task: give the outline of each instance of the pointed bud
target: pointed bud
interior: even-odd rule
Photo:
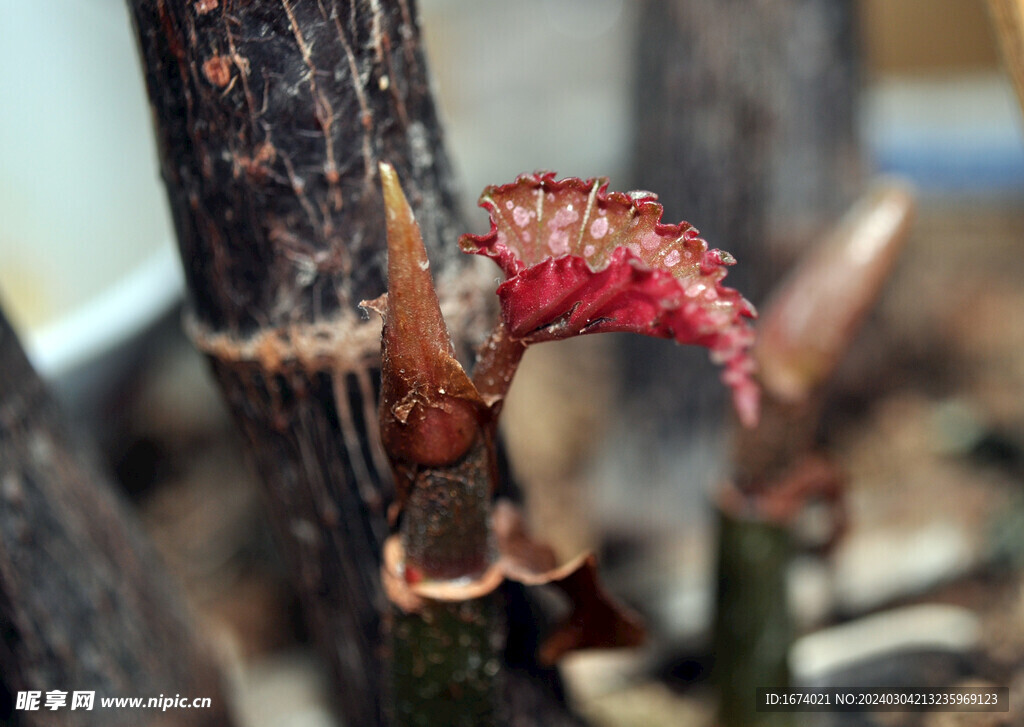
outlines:
[[[382,337],[382,384],[380,414],[382,441],[390,458],[406,463],[434,467],[450,464],[464,455],[479,435],[486,408],[462,367],[456,359],[429,271],[429,264],[421,235],[393,167],[382,163],[380,171],[387,221],[389,293],[373,307],[384,315],[384,329]]]
[[[791,402],[801,401],[831,376],[878,297],[908,237],[915,207],[913,193],[905,184],[891,181],[878,184],[847,213],[828,238],[802,261],[765,307],[755,352],[763,388],[778,399]]]

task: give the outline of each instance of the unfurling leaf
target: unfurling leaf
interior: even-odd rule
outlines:
[[[752,306],[738,292],[721,284],[728,265],[735,263],[730,254],[710,248],[689,223],[661,224],[662,208],[653,194],[606,192],[607,180],[555,179],[551,172],[520,176],[515,183],[485,189],[479,204],[490,213],[491,229],[485,236],[464,235],[459,242],[464,251],[494,258],[507,277],[498,289],[504,321],[512,336],[528,344],[596,332],[633,332],[708,347],[714,360],[725,365],[723,379],[732,389],[737,410],[743,423],[751,425],[757,418],[758,390],[752,379],[753,364],[749,352],[754,336],[748,320],[756,315]]]

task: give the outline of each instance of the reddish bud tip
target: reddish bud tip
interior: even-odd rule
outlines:
[[[383,306],[385,323],[382,339],[382,386],[380,412],[382,438],[386,451],[392,459],[425,466],[439,466],[451,463],[465,454],[481,431],[481,419],[487,410],[468,377],[456,359],[429,271],[429,264],[421,235],[393,167],[381,163],[380,172],[387,219],[389,293]]]

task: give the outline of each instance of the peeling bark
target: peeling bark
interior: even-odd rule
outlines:
[[[0,313],[0,626],[0,681],[11,692],[34,690],[44,692],[58,690],[68,693],[64,709],[18,712],[25,725],[166,725],[173,715],[175,724],[212,727],[231,724],[219,674],[185,614],[180,594],[174,589],[127,508],[81,446],[63,424],[59,411],[27,360],[9,324]],[[212,698],[211,709],[168,710],[100,709],[101,697],[154,697],[175,695]],[[94,709],[70,711],[73,691],[95,691]]]

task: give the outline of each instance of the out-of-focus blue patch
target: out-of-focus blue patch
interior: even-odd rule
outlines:
[[[865,99],[863,129],[865,141],[878,171],[898,174],[912,180],[922,192],[972,194],[1024,192],[1024,123],[1011,87],[1001,76],[978,75],[945,80],[887,80],[870,88]]]
[[[876,168],[881,172],[893,173],[910,178],[920,189],[928,191],[958,192],[973,191],[1008,191],[1015,188],[1024,191],[1024,147],[971,147],[965,144],[960,146],[954,142],[940,149],[930,147],[896,146],[873,148],[872,153]]]

